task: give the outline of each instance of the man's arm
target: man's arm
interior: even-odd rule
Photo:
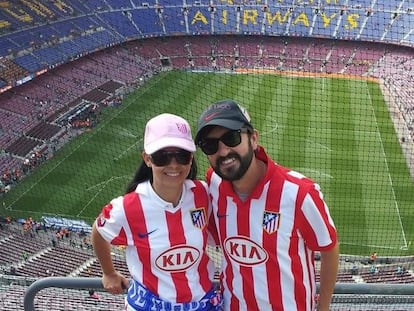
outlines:
[[[336,243],[335,247],[327,251],[321,251],[321,260],[320,277],[319,300],[317,306],[317,311],[329,311],[329,308],[331,301],[337,277],[338,268],[339,262],[339,245]]]

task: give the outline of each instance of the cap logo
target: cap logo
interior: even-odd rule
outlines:
[[[231,105],[227,103],[224,103],[220,104],[214,104],[210,105],[209,110],[216,109],[231,109]]]
[[[231,106],[227,103],[222,103],[220,104],[211,104],[208,109],[208,111],[216,110],[220,110],[220,111],[216,111],[212,112],[204,117],[204,121],[208,121],[207,122],[211,120],[216,116],[221,113],[221,109],[222,110],[231,110]]]
[[[206,116],[205,116],[204,120],[207,121],[211,120],[212,119],[217,115],[220,113],[218,112],[214,112],[210,114]]]
[[[177,128],[181,133],[186,134],[188,133],[188,130],[186,124],[182,123],[176,123]]]

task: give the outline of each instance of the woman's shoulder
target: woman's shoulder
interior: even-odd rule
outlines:
[[[208,190],[208,186],[206,182],[206,181],[198,179],[194,179],[194,180],[187,179],[185,182],[185,183],[188,187],[189,188],[206,188],[204,189]]]
[[[185,181],[186,189],[191,191],[199,196],[203,194],[203,196],[204,194],[207,198],[209,194],[209,188],[207,184],[204,180],[200,180],[196,179],[194,180],[187,180]]]

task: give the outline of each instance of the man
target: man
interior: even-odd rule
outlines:
[[[318,185],[304,176],[272,161],[258,142],[259,134],[253,127],[247,111],[233,100],[223,100],[209,106],[199,118],[195,142],[207,156],[211,166],[207,172],[207,180],[210,190],[214,214],[224,255],[221,278],[223,289],[224,310],[261,310],[308,311],[313,310],[328,311],[337,275],[339,255],[336,230]],[[317,300],[314,256],[315,251],[319,251],[321,260],[319,296]]]

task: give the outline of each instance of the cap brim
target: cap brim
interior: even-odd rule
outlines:
[[[186,150],[192,152],[196,152],[196,148],[195,143],[186,139],[182,139],[167,137],[160,139],[144,147],[144,149],[145,153],[150,154],[167,147],[174,147]]]

